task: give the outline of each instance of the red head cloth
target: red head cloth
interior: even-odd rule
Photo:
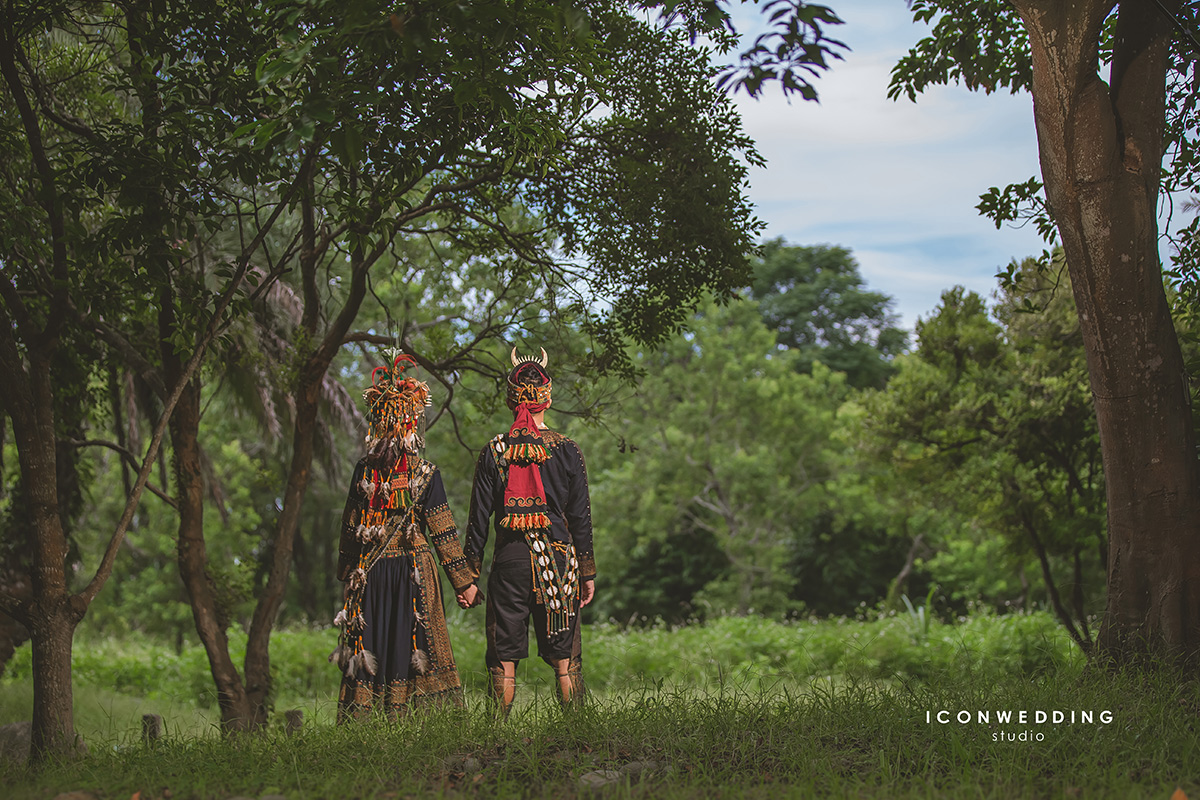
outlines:
[[[550,403],[551,380],[544,370],[537,362],[526,361],[515,367],[509,377],[508,400],[514,411],[515,417],[507,438],[507,447],[502,457],[509,462],[508,479],[504,497],[505,513],[502,524],[520,531],[549,528],[550,524],[544,489],[538,468],[549,457],[532,414],[546,410]]]

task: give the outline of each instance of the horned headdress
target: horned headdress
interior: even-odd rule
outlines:
[[[524,534],[534,560],[535,590],[539,602],[545,606],[548,617],[548,629],[552,633],[567,629],[573,608],[572,595],[579,590],[574,555],[568,552],[565,570],[560,569],[552,551],[554,546],[549,535],[550,525],[549,510],[539,468],[550,457],[533,416],[550,406],[552,382],[547,369],[548,358],[543,347],[540,356],[518,356],[515,346],[510,355],[513,366],[507,377],[507,401],[515,416],[502,457],[508,464],[508,480],[504,494],[505,515],[500,524]]]

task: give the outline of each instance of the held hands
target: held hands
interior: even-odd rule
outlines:
[[[468,609],[477,605],[481,598],[478,588],[475,584],[471,584],[456,595],[458,603],[461,608]]]

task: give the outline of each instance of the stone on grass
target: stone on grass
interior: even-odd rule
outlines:
[[[483,769],[483,764],[480,759],[474,757],[469,755],[455,755],[444,758],[442,762],[443,769],[448,772],[461,772],[467,774],[475,774],[479,772]]]
[[[606,770],[596,770],[588,772],[580,776],[578,783],[581,789],[599,789],[612,784],[619,782],[623,779],[622,773],[616,770],[604,769]]]

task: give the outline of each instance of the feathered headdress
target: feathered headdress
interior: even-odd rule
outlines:
[[[412,377],[405,377],[404,372],[410,368],[416,369],[416,362],[412,357],[393,349],[386,353],[392,360],[390,366],[379,366],[371,372],[372,385],[364,391],[363,398],[367,405],[366,416],[369,426],[368,445],[372,446],[382,439],[394,437],[400,440],[406,452],[414,452],[422,445],[419,429],[425,408],[431,404],[430,391],[427,384]]]
[[[367,543],[384,533],[384,522],[389,510],[407,508],[413,502],[409,488],[409,456],[425,445],[420,430],[425,408],[430,405],[430,391],[427,384],[403,373],[407,370],[416,368],[416,360],[396,349],[385,351],[391,362],[390,366],[377,367],[371,372],[372,384],[363,393],[369,430],[366,439],[369,451],[374,453],[385,439],[398,442],[400,452],[394,463],[385,465],[371,464],[359,486],[367,502],[360,525],[360,539]]]

